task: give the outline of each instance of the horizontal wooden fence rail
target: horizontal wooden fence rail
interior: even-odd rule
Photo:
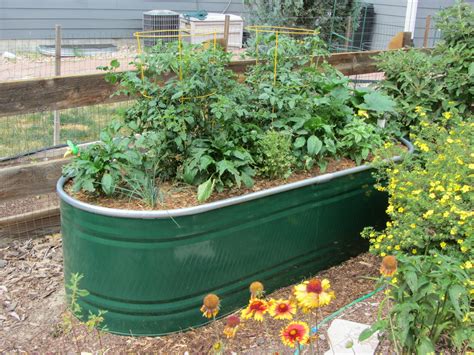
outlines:
[[[4,82],[0,82],[0,117],[43,111],[50,111],[108,103],[123,101],[131,98],[124,96],[111,96],[118,86],[107,83],[104,78],[104,73],[79,75],[56,77],[44,79],[33,79]],[[326,58],[327,62],[332,65],[346,75],[356,75],[376,72],[375,56],[384,51],[365,51],[333,54]],[[255,64],[255,60],[241,60],[231,62],[228,67],[236,73],[244,73],[248,67]],[[323,60],[321,58],[315,57],[314,62]]]

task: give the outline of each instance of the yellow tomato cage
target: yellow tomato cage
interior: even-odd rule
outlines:
[[[259,49],[260,33],[275,33],[274,64],[273,62],[274,69],[274,79],[273,84],[276,85],[277,76],[278,56],[278,41],[279,35],[302,36],[316,36],[320,33],[315,30],[300,28],[286,27],[266,25],[262,25],[258,26],[250,26],[246,27],[246,29],[255,33],[255,42],[256,64],[259,60]],[[313,60],[312,54],[310,58],[311,65]]]
[[[179,60],[178,77],[180,81],[183,80],[182,55],[183,39],[194,37],[212,36],[212,39],[207,40],[202,43],[204,49],[208,49],[211,44],[214,51],[217,49],[217,32],[211,32],[192,34],[188,33],[186,30],[180,29],[167,29],[165,30],[157,30],[137,32],[133,34],[137,41],[137,48],[139,56],[143,53],[141,41],[143,39],[177,39],[178,45],[178,56]],[[216,93],[214,92],[205,95],[193,97],[180,97],[181,101],[192,99],[202,99],[213,95]],[[142,82],[144,79],[144,65],[141,65],[140,67]],[[145,93],[141,94],[147,98],[152,98]]]

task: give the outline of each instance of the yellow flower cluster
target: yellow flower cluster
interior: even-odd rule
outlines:
[[[446,253],[457,253],[465,262],[471,253],[474,243],[473,233],[474,227],[474,196],[473,192],[474,175],[472,171],[474,167],[474,155],[471,151],[474,143],[474,124],[465,122],[458,123],[452,112],[445,112],[442,117],[457,124],[448,130],[434,122],[412,138],[421,153],[416,157],[415,164],[411,161],[406,168],[404,163],[386,168],[387,185],[379,184],[377,189],[389,193],[389,204],[386,211],[391,219],[383,232],[376,232],[369,228],[362,234],[370,240],[372,252],[382,256],[398,252],[417,254],[428,249],[438,249]],[[420,114],[425,111],[420,106],[416,112]],[[462,268],[469,269],[469,263]]]

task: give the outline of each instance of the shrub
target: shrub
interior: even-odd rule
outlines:
[[[367,159],[370,152],[375,149],[379,148],[383,142],[379,131],[377,131],[376,126],[366,123],[362,118],[355,118],[341,129],[338,133],[342,138],[338,143],[337,148],[346,156],[347,156],[353,160],[359,165],[362,161]]]
[[[392,219],[381,233],[369,228],[365,229],[362,235],[370,240],[370,250],[379,255],[406,253],[427,255],[432,251],[456,256],[463,261],[468,261],[471,254],[474,241],[472,235],[474,228],[474,195],[472,191],[473,182],[474,156],[471,148],[474,142],[474,125],[469,118],[462,120],[460,115],[454,110],[443,112],[443,120],[451,123],[430,121],[425,117],[420,119],[420,128],[412,137],[418,153],[408,157],[400,165],[390,165],[382,168],[378,189],[389,193],[388,215]]]
[[[421,106],[435,115],[440,116],[443,112],[443,101],[452,101],[461,113],[470,111],[474,93],[474,11],[471,5],[460,0],[456,5],[440,11],[436,18],[436,27],[442,31],[443,40],[438,43],[431,54],[420,52],[419,50],[397,51],[386,52],[378,56],[378,68],[385,72],[385,79],[379,85],[381,89],[394,98],[397,104],[399,114],[397,119],[406,131],[410,126],[418,123],[418,116],[413,113],[416,106]]]
[[[263,175],[272,178],[288,178],[291,174],[292,170],[291,169],[295,160],[292,154],[292,149],[291,138],[287,133],[283,133],[272,130],[265,133],[258,144],[258,163],[260,167],[259,171]]]
[[[74,179],[74,189],[96,194],[125,194],[133,198],[140,198],[152,206],[161,198],[156,180],[179,180],[197,187],[197,199],[201,202],[209,198],[214,190],[221,191],[227,188],[246,186],[251,187],[257,169],[269,177],[288,177],[292,163],[296,169],[310,169],[317,163],[323,171],[329,158],[351,157],[360,163],[380,144],[375,134],[375,120],[393,110],[394,103],[386,96],[369,89],[359,90],[351,88],[348,79],[326,63],[319,66],[311,62],[314,55],[327,53],[324,42],[315,34],[299,41],[283,35],[277,40],[274,34],[262,34],[259,50],[260,62],[248,69],[245,82],[239,82],[235,74],[227,68],[231,56],[218,48],[214,49],[183,43],[179,48],[177,43],[159,44],[136,58],[136,71],[118,72],[119,64],[115,59],[105,68],[107,81],[119,84],[118,93],[133,96],[137,101],[125,112],[122,122],[116,122],[102,134],[102,141],[82,151],[63,172]],[[267,131],[281,132],[281,137],[262,134]],[[275,77],[274,54],[278,50],[278,63]],[[256,55],[255,50],[249,49],[249,55]],[[363,120],[356,115],[364,111]],[[163,76],[169,79],[163,83]]]
[[[459,264],[459,259],[434,253],[433,255],[411,256],[399,255],[399,268],[394,277],[382,278],[381,283],[386,286],[386,298],[380,303],[379,317],[376,323],[362,333],[359,340],[365,339],[378,330],[387,331],[386,335],[392,342],[396,353],[409,354],[415,353],[420,354],[434,353],[442,343],[444,348],[459,353],[464,353],[473,346],[474,332],[471,326],[473,315],[470,309],[472,283],[465,267]],[[389,306],[392,301],[393,305],[385,317],[381,317],[385,305]]]

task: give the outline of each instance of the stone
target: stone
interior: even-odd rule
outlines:
[[[7,261],[5,260],[0,259],[0,268],[4,268],[7,264]]]
[[[325,355],[340,354],[373,355],[379,343],[378,336],[378,331],[368,339],[362,342],[357,341],[361,332],[371,326],[370,325],[339,319],[335,319],[331,324],[327,332],[330,341],[329,342],[331,349],[324,353]]]

